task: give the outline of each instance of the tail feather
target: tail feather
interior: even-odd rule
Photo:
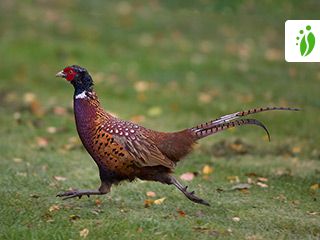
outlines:
[[[267,134],[269,140],[270,142],[270,135],[268,130],[265,125],[261,122],[255,119],[238,119],[228,122],[221,123],[213,126],[195,130],[192,132],[196,135],[197,139],[200,139],[205,137],[216,133],[233,127],[237,127],[243,125],[256,125],[263,128]]]
[[[263,108],[254,108],[246,111],[242,111],[226,115],[211,121],[204,123],[198,125],[194,127],[189,129],[195,135],[197,139],[199,139],[227,129],[233,127],[250,124],[257,125],[263,128],[266,132],[270,142],[270,135],[266,127],[259,121],[255,119],[239,119],[239,118],[252,114],[266,111],[277,110],[283,110],[296,111],[300,110],[296,108],[282,107],[267,107]]]

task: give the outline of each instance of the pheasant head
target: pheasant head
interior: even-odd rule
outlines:
[[[76,65],[72,65],[65,68],[61,71],[56,74],[56,77],[60,77],[64,78],[71,83],[74,87],[75,91],[75,95],[81,94],[85,91],[87,91],[91,92],[93,89],[93,81],[90,75],[86,69],[82,67]]]

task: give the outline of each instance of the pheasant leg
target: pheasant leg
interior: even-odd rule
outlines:
[[[194,191],[190,192],[187,191],[188,186],[185,186],[185,187],[172,176],[171,177],[171,184],[172,184],[176,187],[190,200],[196,203],[201,204],[208,206],[210,206],[210,204],[206,201],[196,196]]]
[[[109,191],[110,193],[111,184],[103,182],[102,181],[101,185],[98,190],[70,190],[63,193],[61,193],[57,194],[57,197],[62,197],[63,200],[69,199],[70,198],[79,197],[79,199],[84,195],[88,196],[89,197],[91,195],[103,195],[108,193]]]

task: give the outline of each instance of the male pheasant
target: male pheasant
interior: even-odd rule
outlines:
[[[116,184],[123,180],[127,180],[131,181],[136,178],[160,182],[166,184],[173,185],[179,189],[187,198],[196,203],[210,205],[206,201],[198,197],[192,192],[187,191],[187,187],[183,186],[175,177],[171,175],[177,162],[187,155],[191,151],[194,144],[200,139],[232,127],[237,127],[243,125],[251,124],[259,126],[263,128],[269,136],[267,128],[259,121],[255,119],[241,118],[250,114],[272,110],[299,110],[294,108],[274,107],[258,108],[229,114],[208,122],[180,131],[171,133],[155,131],[128,121],[121,120],[104,111],[93,89],[93,80],[86,69],[76,65],[72,65],[65,68],[55,76],[64,78],[72,84],[74,88],[74,111],[77,130],[81,140],[84,146],[96,163],[99,169],[101,184],[98,190],[72,190],[56,195],[65,199],[76,197],[107,194],[110,191],[112,184]]]

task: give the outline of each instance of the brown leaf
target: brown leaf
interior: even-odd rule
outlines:
[[[187,181],[192,181],[195,176],[195,174],[191,172],[185,172],[187,173],[183,173],[180,177],[180,179]]]
[[[144,81],[137,81],[139,82],[135,82],[134,87],[134,88],[136,91],[142,93],[140,92],[144,92],[150,89],[150,84],[148,82]]]
[[[57,128],[53,126],[49,126],[47,129],[47,132],[51,134],[55,134],[57,132]]]
[[[259,181],[262,182],[268,182],[268,178],[260,177],[256,179]]]
[[[201,103],[210,103],[212,101],[212,97],[209,93],[203,92],[201,93],[199,93],[198,98],[198,102]]]
[[[148,199],[144,200],[144,207],[146,208],[151,206],[154,202],[155,201],[151,199]]]
[[[101,206],[102,202],[100,199],[96,199],[95,201],[95,205],[98,207]]]
[[[152,191],[149,191],[145,194],[149,197],[155,197],[156,195],[156,193]]]
[[[240,190],[247,189],[251,188],[251,185],[246,183],[240,183],[235,185],[230,189],[233,190]]]
[[[35,94],[33,93],[26,93],[23,98],[24,102],[27,106],[31,112],[33,114],[38,117],[42,117],[44,115],[44,111],[42,106],[40,102],[38,100]]]
[[[67,114],[67,109],[63,107],[59,106],[55,106],[57,107],[54,107],[52,111],[53,111],[54,114],[58,116],[63,116]]]
[[[80,237],[85,238],[88,236],[89,232],[90,231],[86,228],[82,229],[79,233]]]
[[[21,163],[23,160],[20,158],[13,158],[13,161],[16,163]]]
[[[60,210],[60,206],[59,205],[55,205],[55,204],[51,206],[50,205],[49,212],[57,211]]]
[[[255,184],[263,188],[267,188],[269,186],[266,184],[261,182],[257,182],[257,184]]]
[[[63,181],[67,180],[67,178],[62,176],[53,176],[53,178],[57,181]]]
[[[177,212],[178,213],[180,217],[185,217],[186,215],[186,213],[182,210],[178,209]]]
[[[307,211],[307,214],[315,216],[316,215],[320,215],[320,212],[314,211]]]
[[[240,218],[238,217],[233,217],[232,220],[236,222],[239,222],[240,220]]]
[[[44,148],[48,146],[48,139],[43,137],[37,137],[36,140],[37,146],[40,148]]]

